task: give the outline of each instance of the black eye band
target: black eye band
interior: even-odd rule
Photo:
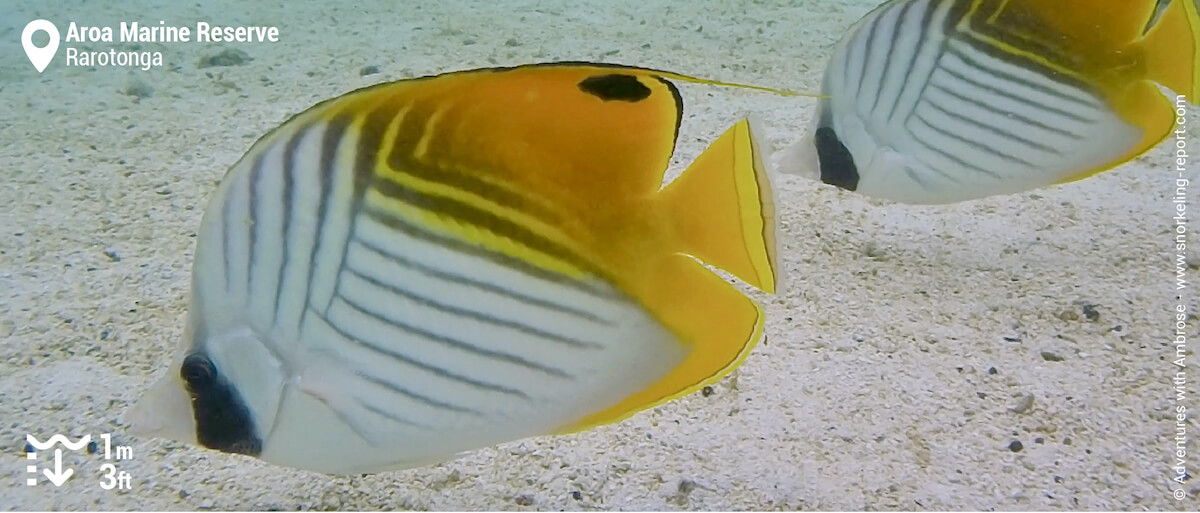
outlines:
[[[263,441],[256,436],[253,416],[236,388],[225,378],[221,377],[215,364],[208,356],[202,353],[195,353],[186,357],[180,369],[181,377],[186,383],[197,428],[196,432],[198,441],[204,446],[226,452],[240,453],[254,456],[260,453]]]

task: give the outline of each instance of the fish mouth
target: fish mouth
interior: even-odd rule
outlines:
[[[127,426],[129,434],[145,438],[162,438],[197,445],[196,426],[189,397],[184,385],[176,373],[169,373],[153,384],[121,417],[121,422]]]

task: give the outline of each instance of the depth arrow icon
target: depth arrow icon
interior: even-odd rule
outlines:
[[[55,449],[55,464],[53,473],[50,469],[43,469],[43,473],[48,479],[52,483],[57,487],[61,486],[64,483],[73,475],[74,471],[69,468],[64,471],[62,468],[62,449]]]

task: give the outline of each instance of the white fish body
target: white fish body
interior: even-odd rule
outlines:
[[[515,159],[515,173],[534,174],[530,187],[541,187],[575,168],[526,168],[521,164],[555,150],[553,136],[582,122],[558,111],[577,107],[599,124],[611,109],[650,109],[662,128],[648,129],[668,154],[645,153],[665,165],[671,148],[678,99],[672,85],[643,69],[558,65],[469,72],[408,81],[351,94],[297,116],[261,139],[228,173],[208,205],[198,237],[187,331],[170,372],[127,416],[137,433],[178,439],[287,466],[337,474],[385,471],[443,460],[465,451],[530,436],[558,433],[613,421],[719,378],[737,364],[762,333],[762,311],[736,289],[689,258],[673,252],[654,255],[658,239],[632,240],[635,258],[646,257],[650,267],[615,252],[616,266],[603,270],[581,254],[586,243],[602,250],[625,242],[599,239],[598,230],[567,232],[587,222],[610,227],[617,238],[629,230],[601,206],[551,212],[542,204],[557,194],[586,195],[596,189],[523,190],[500,158]],[[737,170],[749,181],[763,171],[750,155],[749,129],[741,123],[725,137],[731,159],[713,161],[714,179]],[[736,199],[728,189],[697,182],[691,169],[678,182],[763,212],[754,188],[744,188]],[[479,133],[501,138],[498,153],[479,160],[499,171],[471,174],[455,159],[470,162]],[[704,334],[684,337],[691,327],[666,325],[679,315],[719,323],[736,337],[721,336],[705,347]],[[521,110],[513,95],[539,107],[524,114],[544,122],[487,114],[485,109]],[[748,234],[762,246],[774,233],[772,223]],[[678,286],[685,293],[713,294],[701,302],[670,296]],[[622,95],[645,99],[645,107],[609,101]],[[629,155],[600,146],[589,159]],[[552,146],[539,152],[522,146],[531,140]],[[666,200],[663,205],[687,213],[695,210]],[[561,144],[594,144],[569,135]],[[618,124],[626,117],[620,110],[609,117]],[[526,126],[542,135],[520,135]]]
[[[1091,82],[1085,70],[1073,74],[1044,64],[1047,59],[1010,42],[1022,27],[989,22],[985,9],[1019,9],[981,0],[892,0],[872,11],[853,26],[834,51],[823,78],[822,95],[808,132],[802,140],[782,153],[778,168],[870,196],[908,203],[945,203],[1025,191],[1085,177],[1133,158],[1166,135],[1159,111],[1152,120],[1124,116],[1111,104],[1109,91]]]
[[[316,168],[325,158],[321,140],[329,127],[317,125],[297,134],[282,132],[261,154],[261,169],[252,155],[229,173],[202,225],[194,271],[194,294],[189,323],[194,342],[237,389],[261,430],[258,457],[277,464],[336,473],[372,472],[418,465],[466,450],[554,430],[577,419],[598,403],[608,405],[650,384],[684,358],[677,339],[635,303],[601,281],[570,284],[536,278],[486,255],[455,251],[417,235],[400,234],[366,211],[356,213],[343,190],[353,187],[353,174]],[[271,198],[251,191],[284,191],[282,168],[289,141],[294,141],[292,196]],[[342,148],[356,144],[348,132],[340,137]],[[334,168],[353,168],[352,162],[331,162]],[[633,352],[624,342],[635,340],[642,346]],[[353,159],[353,153],[342,151],[341,159]],[[576,401],[585,395],[597,403]]]

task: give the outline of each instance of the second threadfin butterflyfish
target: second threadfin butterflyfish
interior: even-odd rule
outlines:
[[[662,186],[682,118],[682,97],[670,79],[712,82],[660,71],[612,65],[560,63],[456,72],[370,87],[318,104],[264,135],[225,176],[203,216],[196,250],[187,328],[169,372],[126,414],[132,432],[181,440],[290,467],[340,474],[384,471],[442,461],[458,453],[524,437],[576,431],[619,420],[712,383],[735,368],[764,334],[763,308],[703,264],[723,269],[754,287],[773,294],[777,283],[774,206],[763,151],[748,120],[735,123],[670,184]]]
[[[1200,96],[1200,20],[1194,0],[1173,0],[1160,12],[1156,0],[892,0],[871,11],[852,28],[835,49],[824,74],[821,99],[805,139],[780,154],[778,171],[802,175],[870,196],[909,203],[947,203],[1023,191],[1083,179],[1126,162],[1151,149],[1177,130],[1177,111]]]

